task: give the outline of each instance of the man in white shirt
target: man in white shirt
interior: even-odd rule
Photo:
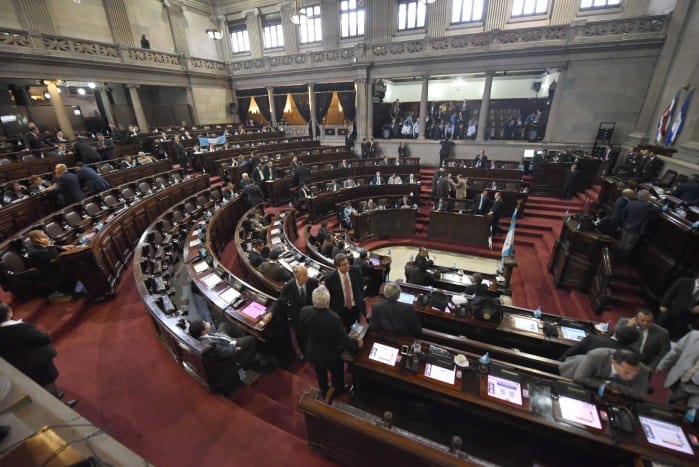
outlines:
[[[388,180],[388,184],[402,184],[403,182],[401,178],[394,173]]]

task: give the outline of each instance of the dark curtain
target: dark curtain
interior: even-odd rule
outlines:
[[[352,122],[355,120],[356,114],[356,107],[355,102],[356,96],[356,92],[352,91],[353,92],[338,92],[338,97],[344,113],[346,119]]]
[[[316,93],[315,97],[316,99],[316,121],[320,124],[322,120],[326,115],[328,111],[332,98],[333,92],[324,92],[322,93]]]
[[[307,92],[302,94],[292,94],[292,97],[297,108],[299,112],[304,119],[308,123],[311,119],[311,114],[310,109],[309,96]]]
[[[283,119],[284,108],[287,100],[287,94],[276,95],[276,93],[273,97],[275,113],[277,117],[278,121]]]
[[[245,119],[249,110],[251,99],[250,97],[238,97],[238,114],[241,122],[245,122]]]
[[[267,95],[262,96],[255,96],[255,99],[262,114],[266,121],[271,123],[271,113],[269,100]]]

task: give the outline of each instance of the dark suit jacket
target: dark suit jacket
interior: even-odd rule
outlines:
[[[479,195],[474,196],[473,203],[472,214],[478,214],[483,215],[489,212],[491,202],[490,199],[486,198],[483,203],[483,207],[479,210],[479,206],[481,202],[482,194],[477,194]]]
[[[172,146],[176,161],[182,165],[186,165],[187,160],[186,149],[181,143],[177,142],[173,142]]]
[[[671,346],[668,331],[662,327],[654,323],[648,330],[645,344],[643,348],[643,352],[639,352],[642,341],[642,331],[638,328],[640,335],[638,340],[633,343],[630,347],[641,355],[641,361],[652,369],[656,367],[665,354],[670,350]],[[626,326],[629,320],[628,318],[621,318],[616,327],[617,329],[621,327]]]
[[[330,308],[339,313],[344,307],[344,295],[342,287],[340,275],[336,269],[326,275],[325,284],[331,295]],[[355,304],[358,308],[361,314],[366,314],[365,309],[362,278],[360,270],[356,267],[350,266],[349,271],[350,281],[352,288]]]
[[[618,341],[607,336],[600,336],[589,334],[587,336],[572,346],[568,348],[560,358],[560,361],[564,361],[569,357],[577,355],[585,355],[591,350],[599,348],[608,348],[617,349],[623,347]]]
[[[640,200],[631,200],[626,206],[622,214],[623,228],[629,232],[639,234],[643,232],[648,219],[652,213],[659,210],[658,208],[648,201]]]
[[[328,309],[319,309],[312,306],[307,306],[300,311],[300,325],[307,337],[305,354],[311,364],[320,369],[331,369],[340,357],[343,349],[358,350],[358,341],[348,336],[345,332],[342,322],[336,313]]]
[[[679,316],[687,312],[694,305],[692,302],[692,295],[696,278],[684,277],[678,279],[672,284],[663,297],[660,304],[661,307],[667,307],[669,315],[673,317]]]
[[[70,172],[64,172],[58,179],[56,183],[57,191],[62,204],[65,206],[82,201],[86,197],[82,190],[79,183],[78,176]]]
[[[488,168],[489,166],[489,161],[487,157],[487,155],[483,155],[483,156],[479,158],[478,156],[475,157],[473,163],[473,167],[477,167]],[[479,163],[480,160],[480,165]]]
[[[0,355],[10,363],[30,378],[42,386],[52,382],[58,377],[58,372],[52,361],[56,354],[55,349],[50,345],[51,337],[30,324],[21,322],[14,324],[0,327]]]
[[[81,162],[88,164],[98,162],[102,160],[100,155],[98,151],[87,143],[85,142],[77,142],[75,145],[76,161]]]
[[[395,301],[387,301],[389,300],[374,304],[369,329],[372,331],[380,331],[387,332],[399,335],[417,337],[421,335],[422,328],[415,311],[411,305]]]
[[[266,261],[267,258],[264,254],[253,249],[248,254],[248,258],[252,266],[256,268]]]
[[[93,168],[85,166],[79,169],[77,175],[78,182],[83,190],[89,195],[93,195],[112,187],[109,183],[96,172]]]
[[[291,277],[291,273],[285,269],[278,263],[274,263],[267,261],[262,263],[259,267],[259,271],[267,278],[279,282],[284,282],[288,281]]]
[[[298,320],[300,310],[304,307],[312,305],[312,292],[318,287],[319,283],[316,279],[309,277],[305,284],[305,301],[301,300],[296,282],[293,278],[285,283],[282,289],[278,302],[294,319]]]
[[[489,212],[492,212],[493,220],[494,223],[498,221],[502,215],[502,213],[504,202],[502,199],[498,199],[500,200],[495,200],[492,205]]]
[[[417,255],[415,258],[414,263],[415,267],[421,270],[424,270],[432,267],[434,264],[433,260],[421,255]]]
[[[591,388],[596,389],[602,384],[609,381],[611,373],[611,358],[615,350],[607,348],[598,348],[590,351],[585,355],[574,356],[561,363],[560,368],[561,375],[572,379],[578,383]],[[620,394],[638,399],[643,399],[647,393],[649,378],[649,371],[642,366],[634,379],[630,381],[615,381],[608,384],[608,388]]]
[[[101,158],[105,161],[115,159],[117,158],[116,148],[112,140],[105,140],[101,146],[98,142],[97,150],[101,154]]]

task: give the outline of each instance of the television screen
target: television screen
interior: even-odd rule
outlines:
[[[257,320],[266,312],[267,308],[263,305],[257,302],[253,301],[244,307],[241,311],[244,314],[254,320]]]
[[[401,292],[398,300],[399,302],[408,304],[412,305],[414,301],[414,295],[413,295],[409,293]]]
[[[508,402],[519,406],[523,405],[521,386],[520,382],[497,375],[488,374],[487,391],[488,396]]]
[[[582,329],[571,327],[561,325],[560,327],[563,337],[563,338],[573,340],[579,341],[586,337],[586,332]]]
[[[590,427],[601,430],[602,428],[598,412],[596,406],[592,403],[560,395],[558,400],[561,411],[561,416],[564,421],[581,424]]]
[[[449,384],[454,384],[455,381],[456,367],[449,369],[436,365],[433,365],[428,363],[425,367],[424,375],[427,377]]]
[[[683,430],[679,425],[669,422],[653,418],[646,416],[640,415],[639,419],[646,439],[650,444],[691,455],[695,454]]]

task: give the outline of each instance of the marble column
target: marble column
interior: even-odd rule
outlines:
[[[493,72],[487,72],[485,82],[479,115],[479,121],[476,140],[478,142],[482,142],[486,140],[486,135],[489,118],[489,104],[491,92],[493,76]]]
[[[96,97],[101,103],[101,107],[105,113],[103,116],[108,122],[116,124],[114,117],[112,113],[111,106],[108,96],[106,94],[105,90],[97,88],[93,90]]]
[[[117,44],[128,47],[136,47],[134,36],[131,28],[126,7],[124,0],[102,0],[102,1],[114,42]]]
[[[128,89],[137,123],[140,133],[146,133],[150,131],[141,102],[140,97],[138,91],[138,85],[126,85],[127,90]]]
[[[61,94],[59,92],[55,81],[47,81],[46,84],[51,99],[51,103],[57,118],[59,126],[67,139],[71,140],[75,139],[75,134],[69,117],[66,113]]]
[[[373,137],[374,133],[373,113],[374,103],[374,99],[373,95],[374,87],[375,80],[371,79],[366,82],[365,92],[367,97],[366,102],[366,135],[369,137]]]
[[[355,118],[357,130],[357,141],[361,141],[367,137],[367,130],[368,116],[367,111],[370,105],[367,96],[367,85],[365,79],[356,79],[354,81],[356,96],[356,118]]]
[[[267,89],[268,102],[269,102],[271,118],[271,122],[270,122],[273,127],[276,127],[278,123],[278,116],[276,115],[276,111],[274,103],[274,100],[273,87],[269,86]]]
[[[194,97],[193,91],[191,86],[187,86],[185,89],[187,103],[190,108],[190,113],[192,120],[192,125],[199,125],[201,122]]]
[[[246,27],[248,32],[250,45],[250,51],[252,58],[258,58],[263,56],[262,31],[258,14],[256,8],[255,11],[247,13],[245,19]]]
[[[421,84],[421,97],[419,111],[419,131],[418,140],[425,140],[426,126],[426,120],[428,105],[428,93],[429,77],[423,77]]]
[[[316,102],[314,88],[314,84],[309,84],[308,87],[309,98],[309,102],[311,117],[311,130],[310,135],[314,140],[318,136],[316,133],[317,122],[316,117]]]
[[[558,126],[559,122],[565,120],[567,110],[561,107],[561,96],[566,93],[567,84],[567,68],[559,67],[558,70],[559,74],[557,79],[555,93],[549,109],[549,114],[546,122],[545,137],[544,141],[554,141],[565,140],[565,135],[560,135]]]

